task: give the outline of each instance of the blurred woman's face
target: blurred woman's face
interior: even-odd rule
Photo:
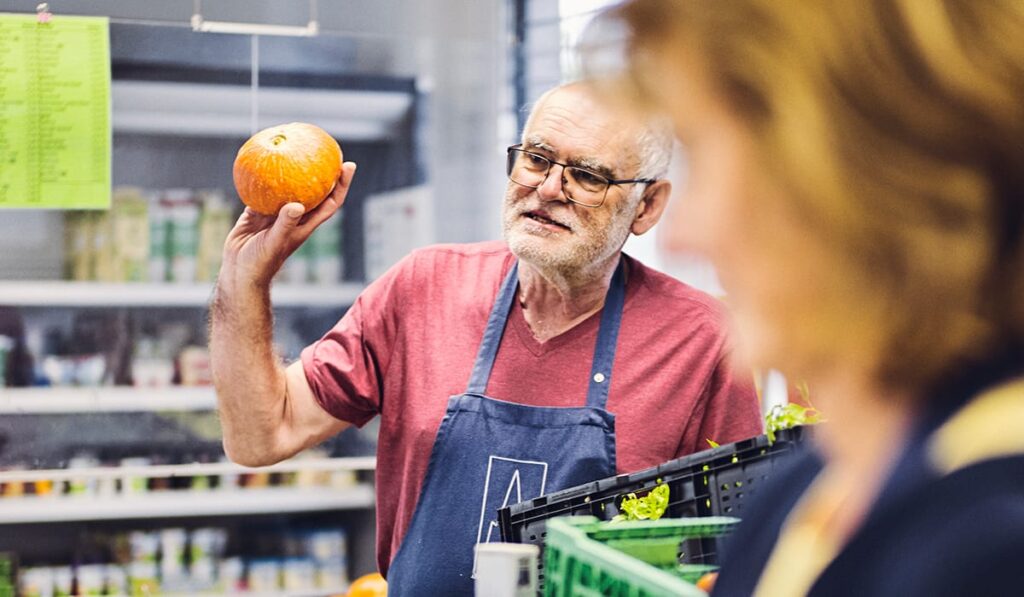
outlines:
[[[694,65],[677,62],[678,55],[663,56],[657,99],[673,120],[676,133],[684,148],[685,181],[678,196],[671,203],[663,239],[669,249],[700,253],[715,264],[736,329],[737,356],[744,364],[758,367],[783,366],[790,357],[785,340],[794,318],[807,302],[809,256],[800,250],[803,236],[792,215],[786,214],[778,187],[767,174],[750,133]]]

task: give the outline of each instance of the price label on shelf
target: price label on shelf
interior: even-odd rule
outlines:
[[[45,21],[34,15],[0,13],[0,208],[106,209],[110,204],[111,188],[110,67],[108,18],[54,15]]]

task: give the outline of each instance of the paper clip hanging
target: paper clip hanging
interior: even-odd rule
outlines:
[[[37,5],[36,9],[37,15],[37,23],[41,24],[45,24],[49,23],[53,15],[49,10],[49,4],[44,2]]]

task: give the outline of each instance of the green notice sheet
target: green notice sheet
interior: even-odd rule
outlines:
[[[110,71],[108,21],[105,17],[80,17],[55,15],[46,23],[38,22],[36,15],[0,13],[0,208],[100,209],[109,207],[111,191]]]

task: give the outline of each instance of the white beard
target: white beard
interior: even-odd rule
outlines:
[[[620,203],[607,227],[598,227],[577,217],[569,224],[573,232],[560,241],[544,238],[543,234],[523,230],[523,213],[530,210],[524,205],[532,202],[527,199],[517,199],[512,195],[513,188],[506,195],[503,213],[503,236],[511,251],[519,259],[532,265],[542,271],[549,271],[573,277],[595,265],[604,263],[622,248],[630,233],[636,203],[631,196]]]

